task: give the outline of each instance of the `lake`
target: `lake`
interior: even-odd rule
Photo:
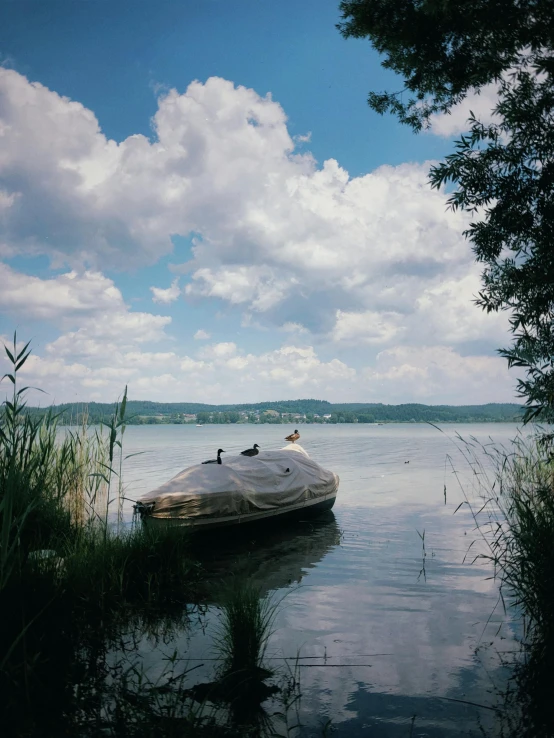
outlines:
[[[228,580],[239,561],[248,560],[248,572],[265,593],[281,601],[268,652],[269,662],[281,669],[294,668],[299,675],[302,695],[297,709],[301,736],[322,736],[329,720],[337,737],[480,736],[480,726],[491,730],[496,715],[491,710],[507,678],[502,657],[515,650],[518,625],[507,618],[498,602],[498,588],[487,566],[480,562],[465,559],[470,544],[476,537],[473,520],[466,506],[454,511],[464,499],[462,485],[471,497],[476,480],[453,439],[456,430],[463,438],[508,445],[518,430],[514,424],[462,424],[443,427],[444,433],[425,424],[345,425],[302,425],[300,443],[314,459],[340,476],[341,482],[333,513],[320,522],[298,522],[282,530],[253,531],[239,543],[222,541],[205,554],[204,565],[214,579]],[[203,426],[128,426],[124,439],[125,454],[138,454],[125,462],[125,497],[135,499],[190,465],[215,456],[218,447],[235,454],[257,442],[263,450],[283,447],[283,437],[294,429],[284,425],[211,425]],[[145,669],[154,677],[161,672],[166,654],[173,649],[192,668],[191,683],[211,679],[214,665],[213,637],[220,611],[215,603],[163,644],[143,637],[138,648]],[[130,514],[132,503],[126,500],[124,513]]]

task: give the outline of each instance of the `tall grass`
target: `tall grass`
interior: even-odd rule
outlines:
[[[42,549],[67,550],[68,543],[82,537],[85,531],[95,525],[96,505],[107,485],[107,470],[109,466],[109,445],[105,436],[97,430],[91,433],[84,425],[79,431],[71,431],[61,435],[56,416],[48,412],[43,419],[33,419],[26,411],[26,394],[29,388],[19,386],[18,375],[30,355],[29,343],[19,350],[15,334],[12,348],[4,347],[12,368],[2,379],[7,379],[12,385],[11,397],[4,402],[0,416],[0,592],[12,576],[20,576],[32,553]]]
[[[0,692],[3,696],[0,719],[5,708],[9,714],[8,724],[21,715],[39,715],[33,708],[40,705],[49,671],[64,675],[64,690],[72,679],[64,670],[71,670],[80,647],[80,631],[97,629],[101,640],[114,622],[171,603],[189,603],[198,579],[199,568],[189,556],[187,539],[176,531],[149,531],[137,525],[120,530],[118,509],[121,500],[126,393],[104,428],[59,429],[56,416],[50,413],[35,420],[26,411],[27,387],[20,385],[19,376],[30,354],[29,343],[20,348],[15,334],[12,347],[3,347],[12,369],[2,378],[11,388],[0,412],[0,611],[3,617],[0,632]],[[69,649],[74,653],[60,660],[60,652]]]
[[[493,560],[502,582],[515,597],[515,603],[522,609],[526,616],[527,631],[530,637],[543,639],[549,642],[553,640],[554,630],[554,466],[547,450],[542,444],[533,442],[521,447],[507,459],[499,476],[499,504],[504,519],[495,529],[492,546]]]
[[[554,463],[549,450],[540,440],[539,436],[524,437],[519,435],[508,448],[492,444],[482,445],[474,439],[464,441],[459,437],[459,447],[472,469],[473,495],[468,494],[467,486],[460,482],[465,495],[465,502],[474,517],[477,531],[486,547],[477,557],[493,564],[495,576],[500,583],[500,595],[520,611],[524,619],[526,637],[550,640],[554,634],[554,510]]]
[[[60,504],[60,496],[51,481],[60,481],[52,478],[53,435],[45,430],[53,421],[52,416],[47,416],[45,423],[31,420],[24,412],[25,408],[24,395],[27,388],[18,388],[17,376],[30,354],[28,344],[18,351],[15,334],[12,351],[4,347],[12,366],[12,371],[4,376],[12,383],[11,399],[6,399],[0,425],[0,592],[12,577],[20,575],[32,545],[42,545],[44,540],[67,526],[68,521]]]
[[[268,597],[261,597],[260,591],[245,578],[238,578],[232,580],[222,594],[222,617],[220,633],[215,643],[222,660],[224,674],[247,672],[253,675],[264,668],[264,658],[269,638],[272,634],[274,621],[277,613],[277,604],[272,602]]]
[[[132,596],[133,587],[150,594],[155,583],[161,588],[174,584],[174,580],[193,571],[185,553],[189,544],[182,532],[172,535],[171,531],[150,532],[137,526],[121,531],[119,524],[122,492],[123,442],[127,389],[105,427],[90,429],[84,422],[78,430],[60,431],[55,415],[50,413],[41,419],[32,419],[26,412],[25,396],[29,388],[19,386],[19,373],[30,355],[29,343],[19,350],[15,334],[12,348],[5,347],[6,355],[13,368],[5,377],[12,385],[11,396],[4,404],[0,419],[0,592],[11,579],[20,579],[33,561],[44,561],[45,557],[32,555],[49,550],[64,561],[64,586],[69,587],[82,597],[96,601],[97,596],[106,594]]]
[[[490,442],[483,444],[475,438],[465,439],[458,435],[455,442],[471,473],[469,480],[451,459],[451,465],[465,499],[454,512],[464,506],[468,508],[474,520],[476,537],[470,544],[465,560],[483,560],[493,567],[494,577],[499,582],[500,598],[506,611],[523,622],[523,636],[520,653],[513,654],[513,676],[504,695],[504,707],[495,734],[507,738],[534,738],[554,735],[554,714],[551,703],[554,668],[554,461],[551,448],[544,444],[544,433],[539,431],[526,437],[520,433],[507,447]]]

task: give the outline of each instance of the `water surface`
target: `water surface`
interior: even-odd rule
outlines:
[[[498,589],[486,565],[466,558],[469,545],[476,537],[473,520],[465,505],[454,514],[465,493],[472,496],[476,478],[452,441],[455,430],[468,440],[475,435],[484,445],[493,441],[507,446],[518,430],[514,424],[462,424],[444,427],[445,435],[429,425],[411,424],[361,425],[301,425],[301,443],[313,459],[339,474],[341,482],[334,512],[319,523],[299,522],[282,529],[251,533],[239,543],[221,540],[204,553],[205,568],[214,579],[228,580],[238,565],[245,566],[264,592],[283,599],[267,656],[280,668],[298,658],[302,697],[299,712],[302,736],[322,735],[322,727],[330,719],[336,736],[480,736],[480,724],[492,730],[497,693],[507,677],[501,665],[502,655],[514,649],[514,627],[498,605]],[[140,453],[125,462],[125,495],[132,499],[155,487],[189,465],[214,457],[219,446],[234,454],[256,442],[264,449],[281,448],[288,426],[215,425],[202,426],[128,426],[124,441],[126,454]],[[163,646],[145,640],[140,647],[145,666],[154,674],[162,669],[163,656],[173,647],[190,664],[201,665],[194,671],[194,681],[210,680],[214,668],[213,636],[219,613],[216,601],[195,623]],[[127,516],[132,504],[126,501]]]

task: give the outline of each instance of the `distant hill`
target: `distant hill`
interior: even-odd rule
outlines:
[[[513,403],[459,406],[411,404],[389,405],[378,403],[359,403],[333,404],[323,400],[304,399],[250,404],[239,404],[211,405],[199,403],[166,403],[128,400],[126,414],[128,424],[178,423],[238,423],[243,422],[276,423],[325,422],[334,423],[419,422],[516,422],[522,419],[523,407]],[[67,424],[80,424],[85,417],[92,424],[108,420],[115,410],[115,403],[91,403],[85,404],[62,404],[49,409],[28,408],[29,412],[36,416],[44,415],[49,410],[60,416],[60,422]]]

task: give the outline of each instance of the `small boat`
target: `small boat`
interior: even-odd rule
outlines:
[[[202,424],[198,424],[195,426],[199,428],[202,427],[204,426]]]
[[[333,507],[339,486],[339,477],[333,472],[325,469],[309,457],[306,451],[298,444],[291,444],[278,451],[260,451],[254,458],[240,455],[227,457],[222,464],[194,465],[184,470],[156,489],[143,495],[138,501],[136,507],[146,525],[165,525],[190,527],[202,530],[241,525],[276,518],[302,517],[320,513]]]

